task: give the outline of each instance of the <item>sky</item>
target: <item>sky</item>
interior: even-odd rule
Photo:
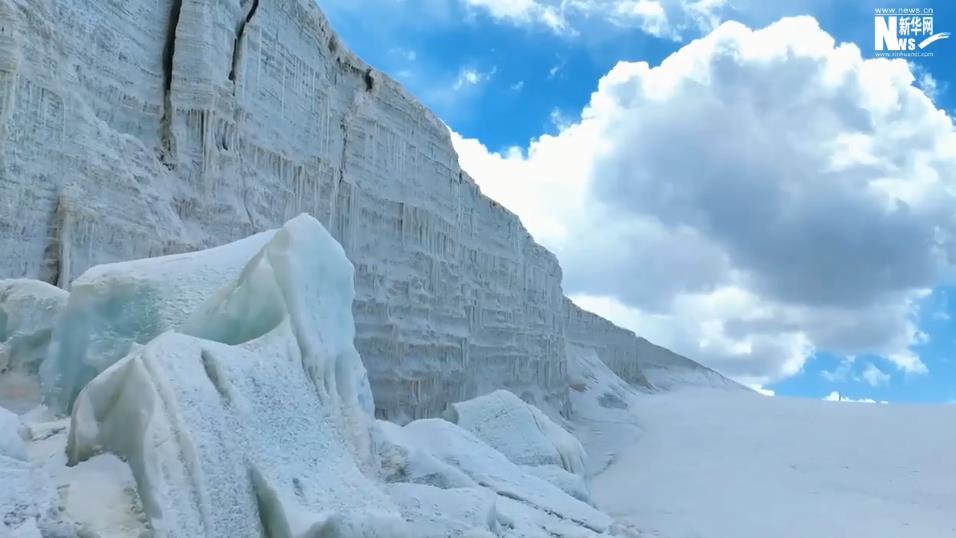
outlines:
[[[487,194],[515,212],[536,239],[556,253],[564,269],[563,289],[575,302],[639,334],[750,385],[780,395],[863,401],[956,403],[956,127],[956,38],[942,38],[900,59],[877,50],[876,8],[918,8],[920,24],[932,10],[933,29],[920,29],[918,42],[930,35],[956,31],[956,4],[944,1],[903,2],[795,0],[317,0],[345,42],[374,67],[402,83],[447,124],[461,164]]]

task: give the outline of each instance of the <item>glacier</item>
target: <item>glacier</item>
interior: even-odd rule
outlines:
[[[515,215],[486,196],[460,166],[446,126],[393,80],[350,53],[313,0],[0,0],[0,253],[0,278],[35,278],[90,297],[90,309],[109,308],[111,299],[95,288],[111,276],[86,272],[92,266],[191,252],[229,243],[279,226],[304,211],[319,220],[344,249],[355,268],[356,349],[364,359],[380,418],[401,422],[440,415],[448,404],[504,388],[541,408],[569,414],[566,345],[590,346],[626,381],[651,387],[639,365],[660,350],[643,345],[635,335],[576,307],[562,294],[561,269],[553,255],[535,242]],[[56,335],[52,347],[77,369],[66,377],[82,381],[157,333],[185,322],[175,311],[158,313],[142,327],[102,327],[83,342],[68,334]],[[44,378],[62,392],[61,405],[75,397],[75,383]],[[148,302],[149,283],[133,279],[129,292]],[[114,330],[126,335],[107,350],[97,336]],[[216,283],[218,275],[203,275],[202,285]]]
[[[574,350],[585,350],[642,391],[657,389],[640,364],[671,364],[671,355],[571,302],[562,292],[560,267],[554,255],[536,243],[515,215],[485,196],[459,164],[446,126],[395,82],[350,53],[312,0],[0,0],[0,427],[0,509],[4,536],[101,538],[204,536],[337,537],[581,537],[634,535],[595,506],[590,488],[593,459],[575,436],[592,431],[578,416],[569,382]],[[674,368],[702,369],[686,358]]]
[[[707,368],[578,307],[564,295],[556,257],[535,242],[515,215],[483,194],[459,164],[446,126],[395,82],[350,53],[312,0],[0,0],[0,536],[26,538],[260,537],[571,538],[661,536],[952,536],[954,409],[861,405],[762,398]]]

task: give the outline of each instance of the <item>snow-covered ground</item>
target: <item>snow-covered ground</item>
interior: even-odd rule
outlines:
[[[707,388],[689,388],[652,395],[639,394],[631,410],[641,428],[639,440],[619,452],[607,469],[593,478],[592,493],[598,507],[620,521],[641,530],[639,536],[659,536],[663,538],[937,538],[956,537],[956,406],[885,405],[766,397],[742,391]],[[600,453],[605,437],[581,436],[588,450]]]

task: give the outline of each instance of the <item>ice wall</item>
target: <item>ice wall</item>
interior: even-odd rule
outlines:
[[[447,404],[502,387],[552,410],[567,405],[565,311],[560,268],[552,254],[534,242],[515,215],[481,194],[475,183],[460,169],[446,127],[396,83],[363,63],[342,45],[313,0],[0,0],[0,263],[0,277],[32,277],[65,286],[93,264],[175,253],[219,245],[277,225],[304,211],[318,218],[344,247],[356,270],[356,345],[369,370],[380,417],[401,421],[439,414]],[[604,323],[602,332],[612,337],[599,345],[626,379],[640,380],[631,334]]]
[[[652,386],[644,374],[638,356],[641,340],[633,332],[620,328],[609,321],[595,314],[580,308],[569,299],[565,299],[564,306],[566,337],[568,343],[594,350],[605,364],[623,379],[630,383],[646,387]]]

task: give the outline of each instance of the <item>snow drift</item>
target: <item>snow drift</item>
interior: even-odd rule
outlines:
[[[553,484],[579,500],[590,502],[590,493],[584,476],[586,467],[587,455],[579,441],[535,406],[526,403],[508,391],[499,390],[468,401],[451,404],[443,416],[447,420],[458,425],[504,455],[513,462],[522,466],[524,471]]]
[[[400,427],[391,423],[380,422],[381,434],[378,447],[387,479],[391,481],[424,485],[442,489],[482,488],[495,494],[495,512],[501,536],[594,536],[608,531],[612,523],[611,518],[585,503],[572,497],[553,484],[536,476],[458,426],[441,419],[422,419]],[[516,437],[512,441],[518,445],[522,441]],[[516,434],[526,433],[512,430]]]
[[[499,390],[468,401],[451,404],[443,417],[470,432],[489,445],[503,453],[513,462],[531,466],[554,465],[573,473],[582,473],[586,456],[580,443],[533,405],[527,404],[508,391]]]

